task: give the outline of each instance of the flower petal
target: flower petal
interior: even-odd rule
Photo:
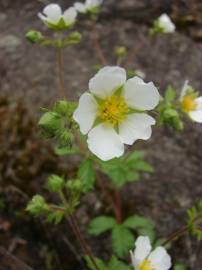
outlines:
[[[170,255],[169,255],[164,247],[158,247],[153,251],[152,251],[148,258],[148,259],[151,263],[152,267],[156,270],[166,270],[170,269],[171,265],[171,259]]]
[[[202,96],[201,96],[197,98],[196,97],[195,101],[197,105],[197,110],[202,110]]]
[[[54,24],[58,23],[62,15],[61,7],[57,4],[51,4],[47,5],[43,10],[43,12],[47,17],[47,21]]]
[[[88,93],[84,93],[80,98],[78,107],[75,111],[73,115],[74,120],[79,124],[81,132],[84,134],[87,134],[90,129],[91,129],[96,118],[97,110],[98,106],[96,101],[92,95]]]
[[[186,94],[187,92],[188,87],[189,89],[189,83],[188,85],[189,81],[187,80],[185,80],[185,81],[180,94],[180,99],[181,101]]]
[[[85,4],[78,2],[77,1],[74,5],[75,9],[79,12],[81,13],[85,13],[86,12],[86,8]]]
[[[202,110],[194,110],[196,111],[192,111],[188,113],[191,119],[196,122],[201,123],[202,123]]]
[[[66,25],[70,25],[75,22],[77,16],[77,12],[75,7],[71,7],[67,9],[63,14],[63,18],[66,24]]]
[[[135,243],[136,249],[135,247],[134,253],[131,252],[132,261],[135,268],[136,269],[138,269],[138,267],[147,257],[150,253],[152,248],[151,245],[149,237],[145,236],[139,236],[136,241]]]
[[[138,139],[141,139],[146,140],[150,138],[152,133],[151,125],[155,125],[155,119],[148,115],[144,113],[132,113],[134,114],[129,114],[127,118],[123,123],[119,124],[119,134],[121,138],[123,143],[131,145]]]
[[[101,98],[105,98],[113,93],[116,89],[120,87],[125,83],[126,79],[126,73],[125,69],[116,66],[114,67],[109,66],[102,68],[89,82],[89,89],[92,93]]]
[[[160,25],[166,33],[170,33],[174,32],[176,27],[175,28],[175,24],[171,21],[170,17],[166,14],[162,14],[159,18],[158,20]]]
[[[105,161],[112,159],[116,157],[120,157],[124,152],[124,146],[120,139],[118,135],[112,127],[103,123],[95,127],[89,132],[87,141],[89,149],[98,157],[102,160]]]
[[[87,8],[93,8],[98,6],[102,4],[103,0],[86,0],[86,4]]]
[[[155,108],[159,102],[160,97],[159,93],[157,89],[152,82],[146,83],[140,78],[139,77],[135,77],[133,78],[128,80],[125,85],[124,89],[124,93],[125,99],[129,107],[140,110],[151,110]]]

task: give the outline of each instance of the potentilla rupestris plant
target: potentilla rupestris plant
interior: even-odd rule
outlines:
[[[188,223],[165,239],[157,239],[154,223],[149,218],[138,214],[127,216],[121,196],[122,188],[129,183],[140,180],[140,173],[154,173],[153,167],[144,160],[144,151],[125,151],[125,145],[132,145],[138,140],[147,140],[151,137],[153,124],[166,125],[178,131],[184,130],[183,118],[188,115],[195,122],[202,123],[202,100],[186,81],[180,96],[172,86],[168,86],[162,98],[153,82],[146,83],[140,77],[144,75],[122,67],[123,61],[128,55],[128,50],[124,45],[117,47],[115,51],[116,65],[109,66],[107,60],[98,40],[95,25],[103,0],[88,0],[84,2],[77,2],[63,12],[59,4],[48,4],[38,16],[52,30],[53,36],[43,35],[40,31],[32,30],[28,32],[26,36],[29,41],[48,47],[54,47],[57,51],[59,86],[59,94],[60,98],[51,108],[43,109],[43,113],[39,121],[39,126],[44,136],[48,139],[52,139],[56,145],[55,152],[58,156],[69,155],[77,155],[75,169],[71,174],[71,178],[55,174],[50,176],[45,187],[49,192],[54,194],[54,204],[50,195],[49,201],[41,195],[35,195],[28,205],[26,210],[35,216],[42,216],[49,222],[57,224],[66,220],[72,233],[80,244],[88,270],[131,270],[133,265],[135,270],[167,270],[171,268],[171,258],[166,249],[169,244],[180,236],[189,231],[199,239],[202,239],[201,225],[202,215],[202,203],[188,211]],[[62,50],[69,46],[79,43],[82,35],[77,31],[71,32],[72,27],[78,19],[77,13],[87,14],[92,23],[92,44],[102,65],[98,65],[98,72],[90,79],[88,91],[82,94],[78,102],[73,102],[67,99],[66,86],[64,81]],[[112,254],[104,261],[93,253],[80,229],[80,223],[77,219],[76,212],[81,202],[82,196],[95,189],[99,189],[96,195],[106,198],[107,206],[104,213],[90,219],[87,232],[92,236],[99,236],[104,233],[109,233]],[[172,33],[177,29],[167,15],[163,14],[154,23],[151,34],[166,33]],[[135,241],[135,250],[131,252],[132,266],[128,259],[129,252],[134,246]],[[105,182],[102,178],[103,174],[109,179]],[[77,250],[70,244],[72,250],[77,254]],[[179,268],[174,266],[174,270],[179,270]]]

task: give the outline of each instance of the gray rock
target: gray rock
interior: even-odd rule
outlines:
[[[18,37],[10,34],[5,36],[0,39],[0,48],[4,49],[10,52],[12,52],[16,50],[21,44],[22,43],[19,37]]]

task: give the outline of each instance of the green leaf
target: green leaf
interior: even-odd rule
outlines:
[[[133,247],[134,243],[134,237],[132,233],[126,228],[123,226],[119,224],[118,224],[113,228],[112,233],[112,245],[113,251],[120,257],[124,257],[122,256],[128,255],[130,249]]]
[[[101,167],[104,173],[105,172],[112,180],[112,181],[115,185],[116,186],[120,188],[121,187],[126,183],[139,180],[139,172],[145,171],[146,172],[153,172],[153,168],[148,163],[143,160],[144,154],[144,152],[138,151],[135,152],[130,154],[125,157],[120,158],[116,158],[110,161],[105,162],[101,162]]]
[[[74,148],[70,148],[66,146],[64,147],[55,147],[54,149],[54,153],[59,156],[61,156],[73,154],[77,154],[79,151],[78,149]]]
[[[119,260],[114,256],[112,256],[108,264],[107,270],[131,270],[131,267],[127,265],[123,262]]]
[[[124,226],[131,229],[148,228],[153,228],[154,226],[151,220],[143,217],[142,216],[134,215],[136,216],[132,216],[126,219],[123,224]]]
[[[64,216],[64,212],[60,211],[56,211],[52,212],[48,214],[46,219],[48,222],[52,222],[57,225],[58,224],[61,222]]]
[[[175,100],[176,96],[176,92],[174,88],[172,86],[168,86],[165,93],[165,98],[167,102],[173,102],[171,101]]]
[[[95,172],[93,166],[93,161],[90,159],[86,159],[81,165],[79,169],[77,177],[83,182],[83,191],[86,192],[87,192],[93,189],[95,181]]]
[[[113,228],[116,224],[116,220],[112,217],[105,216],[101,216],[92,220],[89,226],[89,230],[88,231],[91,235],[95,235],[96,236],[101,234],[109,230],[113,229]]]
[[[99,268],[99,270],[106,270],[108,269],[104,262],[100,259],[96,257],[94,257],[94,259],[96,263]],[[86,256],[84,257],[88,267],[90,270],[97,270],[97,269],[93,263],[90,257],[88,256]]]
[[[182,264],[175,264],[174,266],[174,270],[186,270],[186,267]]]

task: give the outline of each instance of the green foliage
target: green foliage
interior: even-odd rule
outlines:
[[[115,55],[119,58],[123,58],[127,56],[127,51],[126,47],[122,46],[118,47],[117,47],[115,51]]]
[[[174,270],[186,270],[186,269],[185,265],[181,264],[175,264],[174,266]]]
[[[79,179],[75,179],[71,180],[68,180],[66,184],[67,189],[72,193],[81,193],[83,190],[83,184],[81,180]]]
[[[116,224],[116,225],[112,230],[112,247],[114,252],[120,257],[122,257],[128,254],[129,250],[133,247],[135,239],[134,240],[134,236],[129,229],[128,229],[121,224]]]
[[[48,205],[43,197],[39,195],[35,195],[32,199],[28,204],[26,210],[35,216],[37,216],[43,213],[45,213],[49,211],[50,209]]]
[[[136,216],[132,216],[126,219],[123,224],[127,228],[136,230],[136,232],[140,235],[146,235],[150,237],[151,242],[153,242],[155,238],[154,226],[150,219],[145,218],[141,216],[135,215]]]
[[[47,189],[51,192],[58,192],[62,190],[65,184],[65,182],[64,178],[57,175],[52,175],[50,176],[49,176],[47,184]]]
[[[188,226],[190,231],[198,240],[202,240],[202,200],[200,200],[196,205],[189,209],[187,213],[188,215]]]
[[[96,218],[91,221],[88,230],[89,234],[96,236],[100,235],[108,231],[111,231],[112,241],[112,246],[113,250],[117,256],[122,257],[128,254],[129,249],[133,247],[135,239],[133,233],[130,231],[133,230],[138,234],[145,235],[149,236],[152,242],[154,241],[155,237],[154,226],[152,222],[148,219],[141,216],[136,215],[128,218],[120,224],[112,217],[106,216],[101,216]]]
[[[94,258],[95,261],[100,270],[131,270],[132,268],[123,262],[118,259],[118,258],[113,255],[110,259],[108,263],[102,262],[104,261],[100,259],[95,257]],[[85,258],[87,265],[90,270],[96,270],[96,268],[94,264],[92,263],[91,259],[87,256],[85,256]]]
[[[41,41],[42,41],[43,37],[42,33],[38,31],[34,30],[31,30],[27,32],[26,35],[27,40],[31,42],[32,43],[37,43]]]
[[[56,224],[56,225],[60,223],[62,220],[64,216],[64,211],[56,210],[55,211],[49,212],[46,219],[48,222]]]
[[[178,102],[176,101],[177,93],[176,95],[176,90],[170,86],[167,87],[165,94],[165,98],[162,100],[161,101],[157,109],[157,110],[159,113],[158,119],[157,120],[160,125],[162,124],[166,124],[170,126],[174,129],[179,131],[183,130],[184,125],[183,124],[180,114],[178,110]]]
[[[47,138],[54,138],[57,143],[57,149],[58,153],[61,150],[64,154],[64,152],[66,148],[66,153],[72,153],[71,148],[72,150],[73,135],[71,130],[75,128],[75,124],[72,118],[73,113],[75,109],[76,104],[72,102],[68,102],[64,100],[60,100],[54,104],[51,110],[49,110],[45,109],[45,111],[39,121],[39,126],[42,130],[42,134]],[[73,153],[76,150],[74,149]]]
[[[116,220],[112,217],[104,216],[99,216],[101,217],[94,218],[90,223],[88,232],[92,235],[97,236],[109,230],[112,230],[113,228],[116,224]]]
[[[93,189],[95,181],[95,173],[93,165],[93,161],[90,159],[86,159],[81,164],[78,171],[77,177],[82,181],[83,185],[83,192],[87,192]]]
[[[113,183],[116,187],[120,188],[127,183],[130,182],[139,180],[139,172],[146,172],[150,173],[153,172],[153,168],[148,163],[143,160],[144,154],[144,153],[140,151],[136,151],[133,153],[120,158],[116,158],[112,160],[105,162],[100,162],[102,171],[108,175],[111,179]]]

